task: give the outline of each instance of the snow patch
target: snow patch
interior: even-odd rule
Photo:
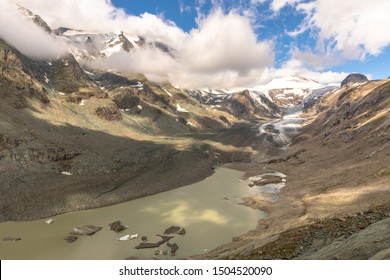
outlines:
[[[114,55],[112,54],[119,53],[122,49],[122,44],[117,44],[111,47],[108,47],[106,48],[101,51],[103,53],[108,57]]]
[[[50,80],[48,79],[47,74],[47,73],[44,74],[45,82],[48,84]]]
[[[168,91],[166,89],[162,88],[171,98],[172,96],[172,94]]]
[[[190,112],[188,111],[180,106],[181,105],[177,103],[176,108],[177,108],[177,112]]]

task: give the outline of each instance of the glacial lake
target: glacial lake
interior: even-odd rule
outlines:
[[[254,195],[255,189],[248,187],[248,181],[241,179],[244,173],[226,168],[218,168],[213,175],[200,182],[173,190],[115,205],[96,209],[68,213],[52,217],[56,221],[51,224],[44,223],[48,218],[31,222],[12,222],[0,223],[0,259],[41,259],[45,260],[56,259],[105,259],[125,259],[129,257],[137,257],[141,259],[172,259],[205,252],[223,244],[231,242],[233,237],[243,234],[256,227],[258,220],[266,215],[262,212],[239,204],[242,197]],[[175,257],[169,255],[161,255],[155,256],[155,249],[134,249],[141,242],[141,236],[148,236],[148,242],[156,242],[162,239],[155,234],[163,234],[165,229],[173,225],[184,227],[187,233],[183,235],[174,235],[170,243],[176,243],[179,247]],[[92,225],[104,227],[92,236],[81,236],[73,243],[68,243],[64,239],[75,226]],[[109,230],[108,225],[118,219],[129,228],[119,233]],[[118,242],[117,238],[128,234],[139,234],[138,239]],[[21,237],[21,241],[2,241],[6,236]],[[165,252],[171,250],[164,244],[157,248]]]

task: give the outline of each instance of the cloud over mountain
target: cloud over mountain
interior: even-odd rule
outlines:
[[[41,28],[34,24],[25,17],[22,16],[16,5],[8,1],[0,1],[0,9],[2,12],[0,19],[0,37],[23,53],[31,57],[39,59],[47,58],[48,59],[55,58],[67,52],[67,45],[60,39],[53,36],[46,32]]]
[[[33,0],[2,0],[0,6],[3,12],[0,21],[0,36],[26,54],[38,58],[52,58],[62,54],[68,49],[62,40],[41,30],[19,15],[14,4],[17,3],[28,8],[34,13],[39,14],[52,28],[65,27],[92,32],[113,32],[117,34],[122,31],[166,44],[174,50],[175,57],[150,47],[134,50],[130,55],[125,52],[119,52],[105,61],[99,61],[99,65],[112,70],[141,72],[154,79],[167,79],[178,85],[189,87],[221,87],[244,86],[258,84],[283,73],[294,74],[305,73],[326,81],[339,82],[346,73],[331,71],[332,67],[349,60],[364,61],[368,55],[378,56],[390,43],[390,37],[377,30],[388,30],[390,26],[390,19],[386,16],[390,10],[390,2],[386,0],[364,1],[348,0],[344,1],[328,0],[303,1],[299,0],[249,0],[233,1],[211,0],[196,0],[193,7],[188,6],[188,2],[179,1],[178,11],[187,13],[191,10],[196,11],[193,29],[185,31],[178,25],[161,14],[157,15],[145,12],[138,15],[130,15],[125,10],[115,7],[110,0]],[[277,29],[286,22],[288,28]]]

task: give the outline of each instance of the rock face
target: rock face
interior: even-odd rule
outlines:
[[[390,219],[385,219],[369,226],[360,232],[352,235],[349,238],[337,240],[314,253],[302,259],[340,259],[344,260],[359,259],[368,259],[372,257],[374,259],[385,259],[390,257],[389,251],[390,245]]]
[[[122,117],[120,112],[115,104],[113,103],[114,104],[109,104],[103,107],[97,107],[95,111],[97,116],[108,121],[118,121],[122,120]]]
[[[361,74],[354,73],[347,76],[341,83],[341,87],[345,86],[351,83],[364,83],[369,81],[367,77],[365,75]]]
[[[75,235],[91,235],[101,230],[102,228],[102,227],[90,225],[86,225],[88,226],[75,227],[71,233],[70,231],[70,234]]]

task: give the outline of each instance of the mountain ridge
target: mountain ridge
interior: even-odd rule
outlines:
[[[139,73],[127,73],[90,68],[81,62],[91,59],[93,53],[98,57],[109,47],[108,55],[115,51],[126,52],[138,47],[151,47],[175,55],[174,50],[144,38],[129,39],[124,33],[96,34],[87,34],[62,27],[49,32],[68,35],[74,45],[80,39],[80,50],[86,50],[85,57],[75,57],[71,52],[64,56],[47,60],[29,58],[0,38],[0,126],[0,168],[2,175],[0,203],[0,222],[37,219],[67,212],[100,207],[151,195],[197,182],[213,174],[215,168],[222,164],[246,172],[245,177],[262,176],[267,170],[281,172],[286,175],[285,185],[278,193],[278,200],[266,193],[244,198],[244,205],[266,211],[267,215],[254,230],[234,239],[230,243],[197,257],[218,259],[305,258],[334,255],[338,257],[355,256],[351,247],[345,246],[342,253],[331,250],[338,238],[349,239],[353,233],[365,236],[364,228],[372,232],[380,221],[388,217],[389,175],[390,84],[388,80],[353,82],[341,87],[322,85],[307,78],[292,76],[273,79],[266,84],[250,88],[220,89],[187,89],[176,87],[169,82],[156,82]],[[45,28],[39,17],[27,14],[30,19]],[[369,257],[379,252],[375,249]],[[387,246],[383,239],[380,246]],[[352,240],[360,240],[359,235]]]

